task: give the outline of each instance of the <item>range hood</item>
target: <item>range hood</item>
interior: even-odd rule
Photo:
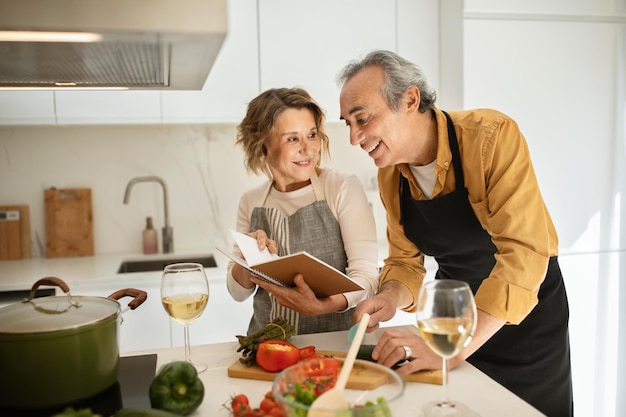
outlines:
[[[0,87],[22,89],[45,88],[117,88],[139,90],[201,90],[227,34],[227,0],[0,0]],[[14,40],[13,35],[30,33],[38,36],[50,31],[92,36],[97,41],[36,40]]]

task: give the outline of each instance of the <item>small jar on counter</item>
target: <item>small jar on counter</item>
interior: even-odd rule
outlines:
[[[158,237],[157,230],[153,226],[152,217],[146,217],[146,227],[143,231],[143,254],[153,254],[158,253]]]

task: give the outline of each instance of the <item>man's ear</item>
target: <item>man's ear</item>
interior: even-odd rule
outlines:
[[[403,101],[405,107],[408,112],[418,112],[420,103],[420,98],[421,98],[419,89],[414,84],[405,91]]]

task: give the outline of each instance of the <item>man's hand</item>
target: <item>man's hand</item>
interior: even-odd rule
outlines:
[[[359,322],[361,317],[365,313],[370,314],[370,324],[367,329],[367,333],[379,328],[379,323],[387,321],[394,317],[397,309],[410,305],[412,301],[412,295],[408,288],[400,282],[391,280],[384,283],[377,294],[360,302],[356,307],[353,316],[353,322]]]

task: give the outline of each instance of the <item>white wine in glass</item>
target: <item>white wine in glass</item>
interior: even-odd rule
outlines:
[[[464,417],[473,415],[470,409],[460,402],[449,400],[447,390],[447,359],[454,357],[469,343],[476,327],[476,307],[472,291],[467,283],[455,280],[442,279],[427,282],[422,285],[417,298],[417,323],[421,336],[430,349],[442,357],[443,387],[443,394],[441,400],[428,402],[423,408],[423,417]]]
[[[190,360],[189,326],[201,316],[207,305],[209,297],[209,286],[203,266],[197,263],[177,263],[165,266],[161,282],[161,291],[162,303],[167,313],[176,321],[184,326],[185,360],[195,366],[198,372],[202,372],[207,368],[206,364]]]

